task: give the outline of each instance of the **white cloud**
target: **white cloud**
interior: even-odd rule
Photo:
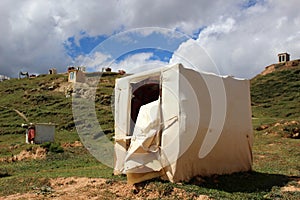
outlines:
[[[175,51],[172,57],[169,62],[170,64],[181,63],[185,66],[199,71],[209,72],[217,74],[220,74],[218,69],[215,65],[212,60],[207,53],[204,48],[200,46],[199,42],[196,41],[192,39],[190,39],[185,42],[181,44],[179,48]]]
[[[103,67],[105,67],[109,63],[111,59],[111,55],[104,54],[100,52],[95,52],[95,53],[87,55],[88,56],[80,55],[75,59],[74,65],[77,66],[87,66],[89,71],[101,71]]]
[[[197,40],[190,39],[180,45],[180,46],[175,52],[170,60],[170,63],[181,63],[190,68],[193,68],[197,70],[202,71],[218,74],[222,74],[221,70],[214,62],[210,56],[207,52],[205,48],[208,42],[213,43],[219,40],[222,36],[230,33],[234,28],[235,21],[231,18],[226,19],[225,21],[221,18],[218,22],[209,26],[202,31],[201,32]]]
[[[222,17],[218,19],[213,23],[206,27],[199,35],[197,41],[183,43],[176,52],[176,54],[188,55],[190,62],[197,63],[205,63],[200,56],[196,56],[196,52],[189,54],[191,48],[195,48],[188,45],[195,46],[196,43],[205,49],[211,57],[213,61],[222,74],[227,74],[242,77],[250,78],[261,72],[267,65],[277,62],[277,53],[282,52],[288,52],[292,54],[292,59],[296,59],[300,52],[299,37],[300,25],[300,16],[295,14],[295,8],[296,2],[287,4],[277,1],[269,1],[271,2],[260,3],[247,9],[242,10],[234,15],[226,18]],[[174,55],[171,61],[175,60]],[[176,62],[181,61],[177,59]],[[211,71],[209,68],[207,71]]]
[[[133,0],[129,1],[119,1],[123,11],[122,13],[124,17],[128,23],[128,27],[132,28],[148,26],[156,26],[170,28],[172,29],[177,28],[189,34],[190,34],[195,30],[204,25],[208,24],[212,22],[215,16],[227,15],[237,9],[238,6],[234,0],[229,0],[225,2],[220,0],[212,1],[207,1],[189,0],[183,1],[163,0],[165,1],[155,0],[151,1],[145,0]]]
[[[138,53],[129,56],[125,59],[118,63],[113,63],[110,65],[112,69],[116,71],[120,69],[122,69],[126,71],[128,73],[134,73],[141,72],[146,70],[153,69],[159,67],[161,67],[167,64],[166,62],[158,61],[160,60],[156,60],[150,59],[153,57],[153,53]]]
[[[33,0],[19,1],[14,1],[4,0],[0,2],[0,25],[1,29],[0,40],[0,73],[15,77],[20,70],[28,71],[31,73],[47,73],[49,67],[56,67],[60,71],[65,71],[67,66],[73,62],[64,49],[64,42],[70,37],[75,36],[77,42],[82,36],[80,31],[86,31],[91,36],[111,33],[124,22],[118,19],[115,3],[111,3],[96,1],[92,1],[88,0],[83,3],[82,1],[63,1],[59,2],[53,1],[37,1]]]
[[[210,39],[218,40],[221,36],[225,34],[229,34],[233,31],[235,23],[235,20],[231,18],[226,18],[228,19],[224,20],[222,18],[216,23],[214,23],[206,28],[202,31],[200,33],[197,40],[198,40],[201,45],[203,45]]]
[[[128,73],[135,73],[164,66],[169,63],[158,60],[154,60],[152,59],[154,54],[150,52],[151,53],[138,53],[132,54],[128,56],[121,61],[114,60],[112,56],[110,55],[104,54],[100,52],[95,52],[94,54],[88,55],[87,56],[81,55],[76,58],[76,62],[73,64],[76,66],[86,66],[88,67],[87,71],[102,71],[103,68],[107,68],[108,67],[112,69],[112,71],[124,70]]]
[[[57,67],[59,71],[65,71],[66,66],[73,63],[71,58],[67,55],[63,45],[69,37],[74,37],[77,44],[81,37],[86,36],[110,35],[121,30],[127,30],[132,28],[153,27],[159,27],[180,30],[190,35],[200,28],[205,28],[200,32],[198,41],[207,51],[222,73],[226,73],[246,77],[252,76],[261,71],[265,65],[271,64],[277,60],[276,56],[277,52],[286,51],[291,53],[292,58],[296,58],[300,54],[299,35],[300,29],[299,8],[297,0],[291,0],[287,3],[279,0],[261,0],[249,8],[245,7],[247,0],[238,2],[234,0],[224,1],[220,0],[212,1],[201,1],[195,0],[179,1],[167,0],[163,1],[155,0],[151,1],[145,0],[118,1],[90,0],[83,1],[79,0],[54,1],[46,0],[42,1],[30,0],[18,1],[0,0],[0,26],[1,30],[0,39],[0,74],[15,76],[19,70],[25,70],[34,73],[47,73],[48,67]],[[188,56],[180,46],[181,52],[177,52],[178,55],[182,54]],[[193,59],[198,56],[194,51],[194,56],[189,55]]]

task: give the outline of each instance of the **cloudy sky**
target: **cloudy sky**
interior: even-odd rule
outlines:
[[[181,1],[173,0],[119,0],[115,1],[93,0],[66,0],[62,1],[48,0],[0,0],[0,74],[12,77],[16,77],[20,71],[42,74],[47,72],[49,68],[54,67],[60,72],[65,72],[68,65],[86,65],[89,71],[96,71],[108,66],[114,70],[123,69],[134,72],[171,63],[181,62],[204,71],[232,75],[238,77],[251,78],[263,70],[265,66],[277,62],[277,54],[281,52],[287,52],[291,54],[291,59],[300,59],[300,8],[298,0],[283,1],[279,0],[227,0],[204,1],[192,0]]]

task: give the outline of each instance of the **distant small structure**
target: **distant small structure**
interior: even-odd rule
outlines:
[[[23,77],[29,78],[29,73],[28,72],[24,72],[20,71],[19,74],[19,79],[21,79]]]
[[[102,72],[111,72],[113,70],[109,67],[103,67],[102,70]]]
[[[286,51],[285,53],[279,53],[278,56],[278,63],[282,63],[290,61],[290,53],[289,55]]]
[[[82,66],[78,66],[77,69],[83,72],[86,72],[86,67]]]
[[[49,69],[49,74],[57,74],[57,69],[56,68],[53,68]]]
[[[85,82],[85,75],[84,71],[81,71],[86,69],[82,67],[68,67],[68,82],[74,82],[72,83],[81,82]]]
[[[123,70],[118,70],[118,73],[121,75],[123,75],[127,73]]]
[[[41,144],[47,142],[54,142],[55,140],[55,124],[47,123],[37,123],[35,124],[32,123],[28,124],[22,124],[22,128],[26,128],[26,137],[25,142],[28,143],[37,144]]]
[[[7,80],[10,80],[10,77],[4,76],[5,75],[0,75],[0,82]]]
[[[112,69],[108,67],[106,68],[105,69],[106,72],[111,72],[112,70]]]

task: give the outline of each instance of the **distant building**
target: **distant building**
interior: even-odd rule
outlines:
[[[6,76],[2,75],[0,75],[0,82],[5,80],[9,80],[10,78]]]
[[[107,67],[106,69],[105,67],[105,72],[111,72],[113,70],[111,68]]]
[[[57,69],[56,68],[53,68],[49,69],[49,74],[57,74]]]
[[[287,62],[290,61],[290,54],[286,53],[279,53],[278,56],[278,62],[281,63]]]
[[[260,74],[263,75],[265,75],[273,72],[277,70],[280,70],[297,66],[300,66],[300,59],[292,60],[290,60],[290,54],[286,53],[279,53],[278,56],[278,63],[272,64],[268,66],[266,66],[264,71]]]
[[[68,82],[74,82],[72,83],[81,82],[85,82],[85,75],[84,71],[81,70],[85,70],[85,68],[79,67],[69,67],[68,70]]]
[[[122,70],[118,70],[118,72],[121,76],[122,75],[126,74],[126,71]]]
[[[77,69],[83,72],[86,72],[86,67],[82,66],[78,66],[80,67],[77,67]]]

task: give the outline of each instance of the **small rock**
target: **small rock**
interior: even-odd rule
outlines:
[[[277,122],[274,126],[275,127],[282,125],[281,124]]]
[[[210,200],[209,196],[205,195],[199,195],[197,199],[198,200]]]
[[[264,130],[270,127],[267,125],[262,125],[256,128],[257,132],[258,131]]]
[[[292,135],[292,138],[299,139],[300,137],[300,133],[296,133]]]

